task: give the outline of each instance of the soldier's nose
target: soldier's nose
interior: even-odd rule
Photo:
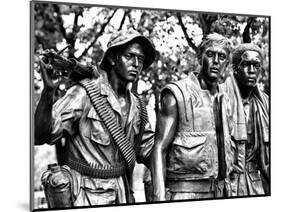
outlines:
[[[216,54],[215,53],[213,62],[217,64],[218,62],[218,54]]]
[[[139,61],[137,56],[135,57],[134,58],[134,66],[137,67],[139,66]]]

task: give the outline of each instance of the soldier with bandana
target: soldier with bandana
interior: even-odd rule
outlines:
[[[237,148],[235,162],[234,170],[230,177],[228,187],[232,196],[244,196],[269,194],[269,132],[269,105],[268,96],[258,87],[258,80],[261,73],[263,61],[261,50],[259,47],[253,44],[245,43],[247,44],[241,44],[234,50],[232,62],[233,72],[226,80],[224,84],[225,90],[231,100],[234,125],[231,134],[234,139]]]

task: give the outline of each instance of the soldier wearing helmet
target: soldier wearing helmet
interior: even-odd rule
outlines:
[[[65,95],[54,103],[52,99],[53,93],[58,84],[52,80],[47,71],[49,65],[41,61],[41,67],[44,86],[35,114],[35,144],[40,145],[45,143],[54,144],[64,137],[66,141],[65,146],[67,158],[65,166],[58,168],[51,167],[48,173],[43,174],[42,178],[45,188],[49,207],[87,206],[128,203],[133,201],[130,189],[131,174],[135,161],[148,164],[149,157],[153,144],[154,133],[147,121],[143,121],[141,117],[141,101],[131,92],[129,84],[134,82],[142,70],[148,68],[153,62],[155,58],[155,49],[150,40],[133,30],[119,31],[111,36],[107,48],[99,67],[105,71],[105,76],[101,75],[97,78],[85,79],[69,88]],[[60,190],[66,188],[66,185],[70,185],[68,194],[61,198],[57,195]],[[108,110],[111,117],[106,116]]]

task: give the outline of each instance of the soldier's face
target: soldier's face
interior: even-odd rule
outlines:
[[[133,43],[131,44],[130,44],[122,51],[117,55],[115,70],[117,77],[126,82],[133,82],[137,77],[143,67],[144,58],[144,54],[143,49],[141,45],[137,43]]]
[[[238,66],[238,69],[235,74],[236,74],[236,79],[243,85],[247,87],[253,87],[256,85],[259,75],[261,71],[261,63],[262,61],[260,56],[258,52],[254,51],[246,51],[242,54],[241,59],[241,61]]]
[[[201,71],[204,76],[210,81],[213,82],[218,80],[222,75],[225,70],[225,69],[228,64],[228,52],[220,45],[218,44],[214,44],[206,48],[202,55],[202,59],[201,63],[202,67]]]

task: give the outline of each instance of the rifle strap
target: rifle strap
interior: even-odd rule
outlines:
[[[142,140],[142,136],[144,132],[145,126],[147,124],[148,120],[148,116],[146,108],[143,100],[138,94],[134,93],[134,94],[137,99],[138,103],[140,107],[140,118],[141,122],[140,124],[139,133],[136,137],[136,140],[135,151],[138,152],[138,149]]]
[[[114,111],[112,109],[108,101],[101,95],[100,94],[98,87],[95,82],[95,80],[91,80],[87,78],[80,81],[80,85],[82,85],[86,91],[94,108],[97,112],[98,116],[100,117],[108,131],[113,140],[117,145],[118,146],[120,151],[126,162],[127,166],[129,169],[133,168],[136,160],[136,156],[133,145],[129,142],[128,137],[127,137],[118,121],[115,117]]]

